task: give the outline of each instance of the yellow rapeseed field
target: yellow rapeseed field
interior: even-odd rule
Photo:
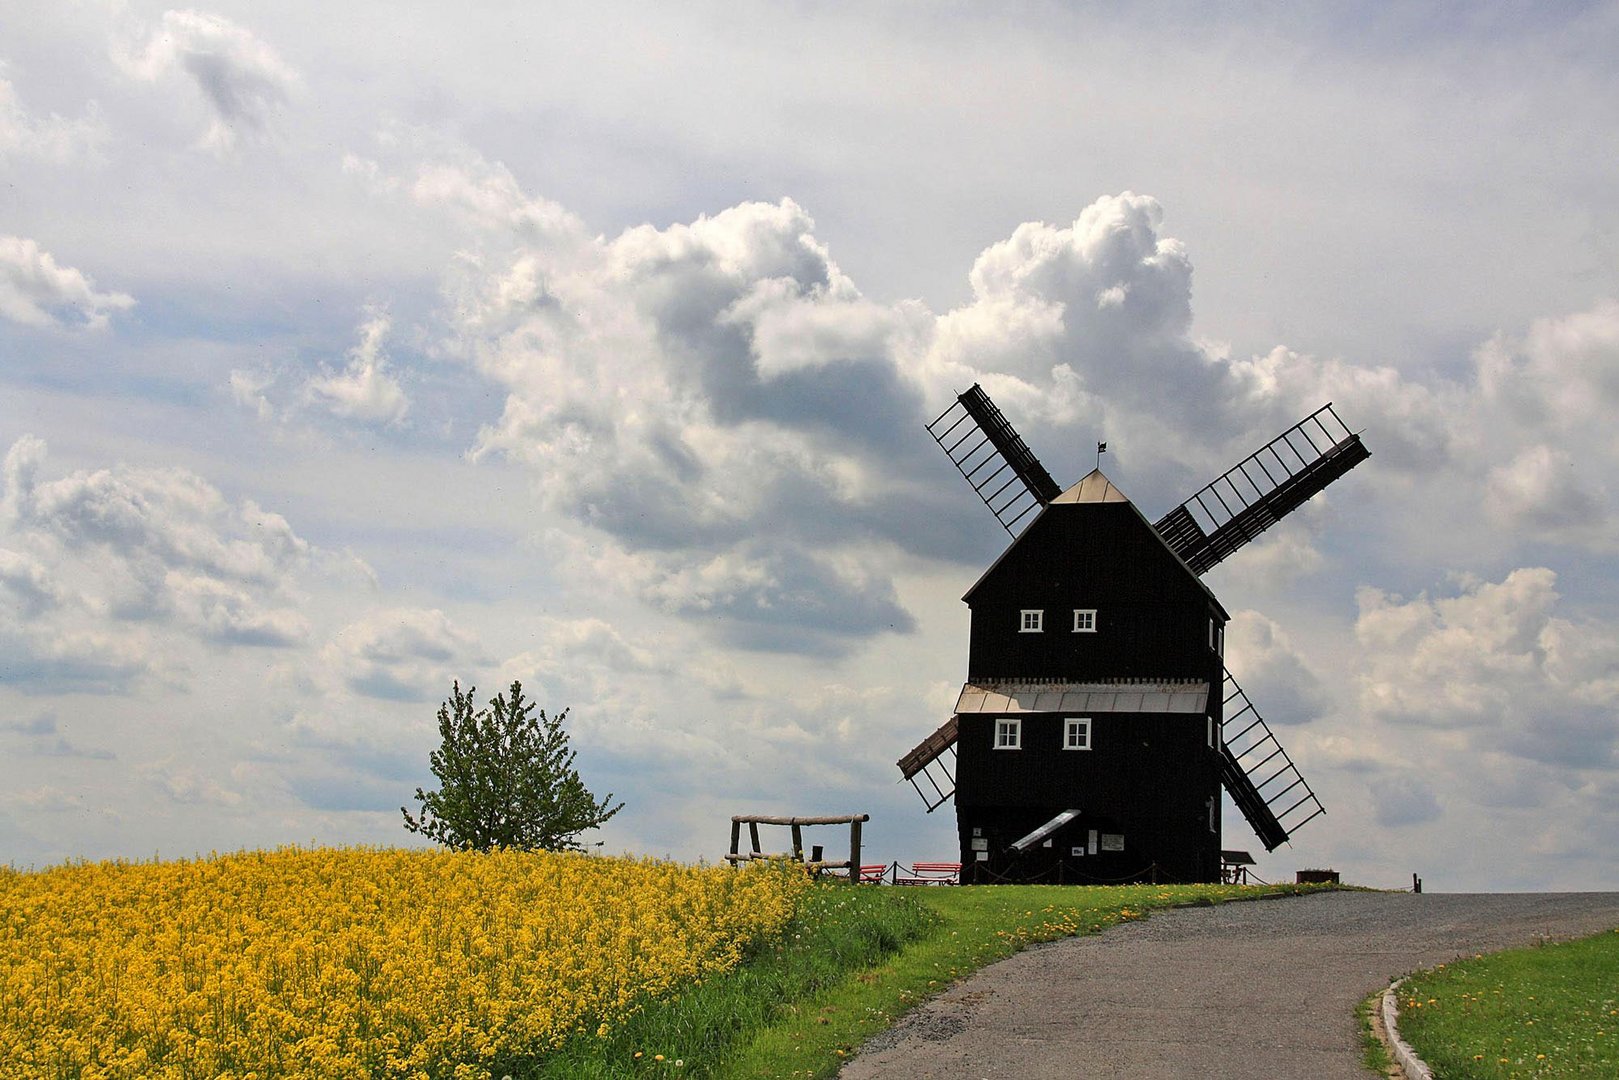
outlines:
[[[360,849],[282,849],[175,862],[78,864],[29,873],[0,868],[0,1060],[8,1077],[141,1077],[178,1078],[487,1077],[489,1064],[514,1053],[540,1052],[579,1032],[606,1034],[649,996],[665,996],[736,963],[747,943],[784,928],[806,884],[802,873],[762,866],[741,870],[563,854],[504,852],[490,854]]]

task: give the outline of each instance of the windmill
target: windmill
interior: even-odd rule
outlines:
[[[1230,616],[1200,577],[1370,455],[1328,403],[1276,437],[1152,524],[1098,468],[1066,490],[1058,485],[980,386],[975,384],[926,428],[1013,540],[963,598],[972,612],[968,675],[950,719],[897,762],[931,812],[954,797],[965,880],[1206,881],[1219,879],[1222,787],[1270,851],[1325,809],[1224,663],[1224,627]]]

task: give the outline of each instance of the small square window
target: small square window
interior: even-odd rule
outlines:
[[[1078,633],[1096,632],[1096,609],[1073,609],[1073,632]]]
[[[1021,720],[1016,718],[1003,718],[996,721],[995,742],[994,749],[1021,749]]]
[[[1021,613],[1020,632],[1029,633],[1036,633],[1043,632],[1043,610],[1033,609],[1023,609]]]
[[[1071,750],[1091,750],[1091,718],[1067,718],[1065,722],[1064,749]]]

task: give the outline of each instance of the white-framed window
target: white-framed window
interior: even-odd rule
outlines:
[[[1063,749],[1068,750],[1091,750],[1092,720],[1088,718],[1066,718],[1065,723]]]
[[[1096,633],[1096,609],[1073,609],[1073,633]]]
[[[1209,623],[1209,648],[1218,655],[1223,656],[1224,627],[1216,619],[1211,616]]]
[[[1217,735],[1217,724],[1212,716],[1207,716],[1207,743],[1210,748],[1218,748]]]
[[[1021,749],[1021,718],[1000,718],[996,720],[994,749]]]
[[[1022,609],[1020,615],[1020,632],[1027,633],[1036,633],[1043,632],[1043,609]]]
[[[1207,798],[1208,828],[1211,833],[1218,833],[1220,823],[1219,819],[1220,801],[1218,795]]]

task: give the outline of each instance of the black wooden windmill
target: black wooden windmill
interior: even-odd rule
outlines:
[[[927,428],[1014,540],[963,598],[972,610],[968,676],[950,719],[897,763],[932,811],[954,796],[965,881],[1212,881],[1220,877],[1222,785],[1270,851],[1324,808],[1222,661],[1227,612],[1199,577],[1370,455],[1328,404],[1293,426],[1152,525],[1098,468],[1066,491],[1060,488],[981,388],[975,384]]]

